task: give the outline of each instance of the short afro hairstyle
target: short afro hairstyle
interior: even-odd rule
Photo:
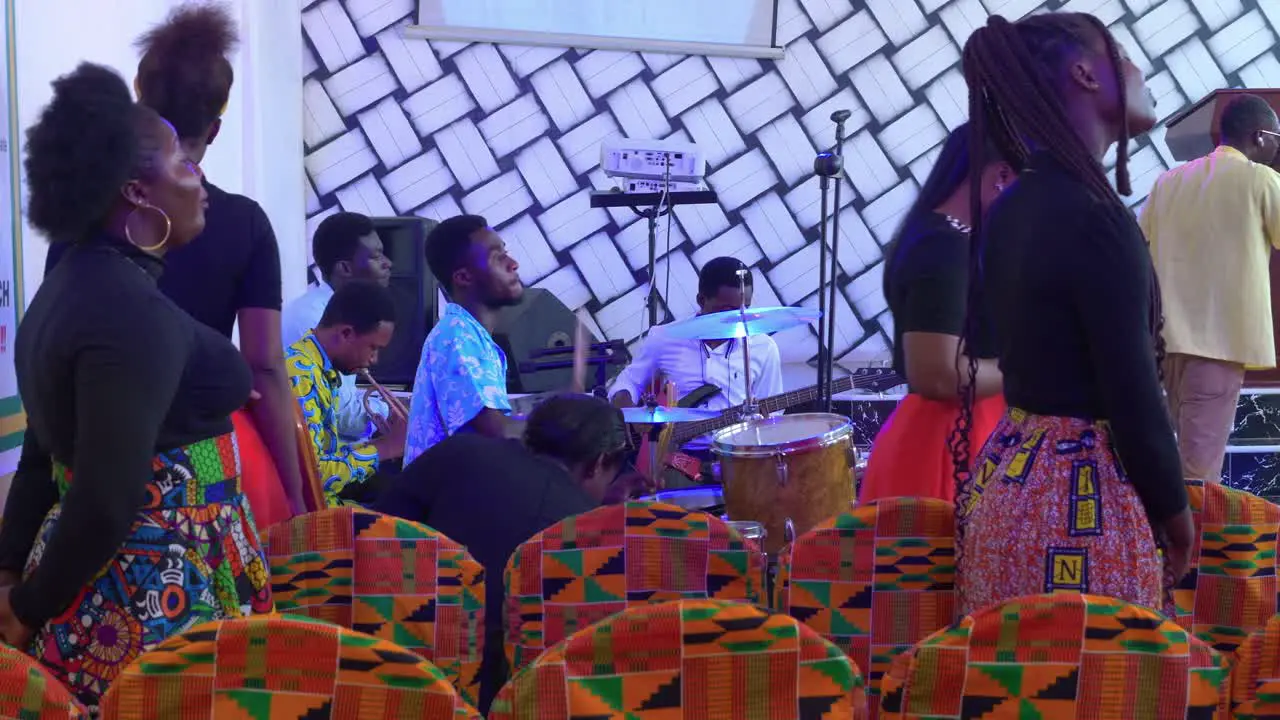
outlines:
[[[740,270],[748,269],[745,263],[735,257],[721,256],[708,261],[699,272],[698,295],[703,298],[710,298],[716,296],[723,287],[740,288],[740,279],[738,274]],[[753,276],[748,272],[741,280],[747,290],[753,289]]]
[[[136,80],[139,101],[154,109],[173,125],[181,139],[203,139],[226,106],[234,79],[233,69],[227,56],[238,43],[237,29],[229,9],[222,3],[203,2],[184,4],[174,9],[164,23],[153,28],[138,39],[135,45],[142,54]]]
[[[370,281],[354,281],[343,285],[336,291],[327,304],[318,326],[324,328],[346,325],[352,326],[356,333],[362,335],[374,331],[383,322],[394,323],[396,317],[394,301],[388,289]]]
[[[327,217],[320,223],[312,239],[312,257],[324,278],[330,277],[334,267],[339,262],[353,260],[359,246],[360,239],[376,231],[372,220],[363,214],[348,212],[338,212]]]
[[[101,65],[82,63],[76,70],[53,81],[53,98],[27,132],[25,170],[30,195],[27,212],[30,223],[52,242],[80,242],[92,236],[105,222],[116,204],[122,201],[121,188],[131,179],[150,176],[167,127],[154,111],[134,103],[125,81],[114,71]]]
[[[453,294],[452,276],[464,263],[472,241],[472,235],[488,227],[488,222],[485,218],[475,215],[458,215],[442,221],[427,235],[425,252],[427,261],[432,273],[446,293]]]
[[[1224,108],[1219,123],[1219,129],[1222,141],[1229,143],[1248,142],[1253,134],[1262,129],[1269,129],[1275,121],[1276,113],[1266,101],[1257,95],[1243,94],[1231,99]]]
[[[538,454],[558,459],[571,466],[593,461],[602,456],[616,462],[629,446],[627,428],[621,411],[607,401],[590,395],[560,394],[548,398],[535,407],[529,416],[524,433],[524,441],[527,448]]]

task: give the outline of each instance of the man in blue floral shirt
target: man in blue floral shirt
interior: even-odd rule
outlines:
[[[443,221],[427,236],[426,255],[431,270],[450,301],[442,316],[425,341],[415,377],[404,458],[406,466],[426,449],[458,432],[473,432],[496,438],[506,435],[506,415],[512,410],[507,391],[507,358],[491,336],[499,310],[519,303],[525,289],[517,273],[518,266],[500,237],[481,216],[462,215]]]

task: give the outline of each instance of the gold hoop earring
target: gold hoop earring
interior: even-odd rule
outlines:
[[[172,227],[172,223],[170,218],[161,208],[148,204],[139,204],[131,211],[124,224],[126,239],[137,248],[145,252],[156,252],[165,246],[170,238]],[[129,220],[137,211],[144,209],[153,210],[157,212],[164,221],[165,229],[162,239],[154,245],[146,246],[138,244],[132,237],[130,229]]]

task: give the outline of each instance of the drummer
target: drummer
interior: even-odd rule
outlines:
[[[675,385],[677,398],[664,398],[665,405],[675,405],[701,389],[710,396],[692,405],[712,410],[725,410],[745,403],[748,378],[744,377],[743,340],[693,340],[670,337],[659,326],[654,328],[638,349],[632,361],[614,380],[608,392],[615,406],[630,407],[644,404],[655,388],[667,380]],[[751,304],[753,281],[749,271],[742,277],[739,272],[747,269],[744,263],[734,257],[718,257],[706,263],[700,271],[697,299],[700,315],[738,309]],[[783,393],[779,350],[769,335],[754,335],[744,339],[749,345],[751,390],[756,399]],[[686,487],[705,480],[710,468],[710,438],[705,436],[692,440],[664,461],[663,481],[667,487]]]

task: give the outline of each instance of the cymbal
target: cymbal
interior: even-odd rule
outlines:
[[[745,323],[742,310],[732,310],[698,316],[663,326],[661,331],[670,337],[685,339],[714,340],[732,339],[777,332],[817,321],[822,315],[817,309],[798,307],[764,307],[760,308],[748,308],[745,312]]]
[[[665,407],[634,407],[621,409],[625,420],[629,424],[663,424],[667,423],[695,421],[720,416],[720,411],[697,408]]]

